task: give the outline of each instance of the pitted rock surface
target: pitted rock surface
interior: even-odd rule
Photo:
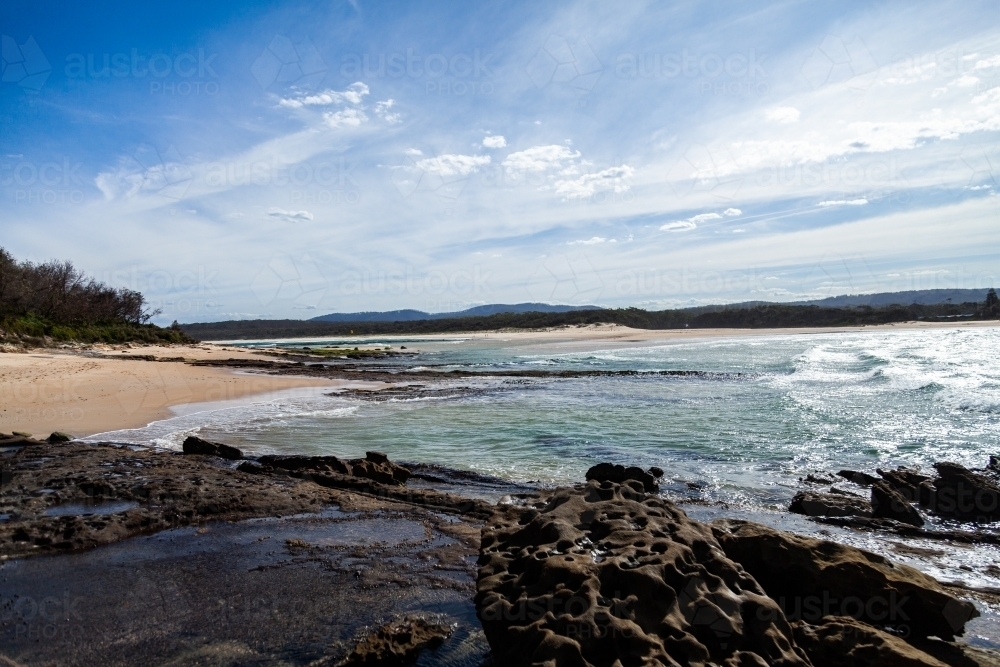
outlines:
[[[646,495],[640,482],[615,483],[591,481],[585,485],[557,489],[541,496],[533,508],[497,513],[483,529],[476,601],[477,611],[498,665],[622,665],[810,665],[805,653],[795,645],[792,629],[777,606],[743,568],[725,555],[708,526],[695,522],[668,500]]]
[[[712,522],[712,528],[727,556],[740,563],[793,620],[819,621],[814,610],[826,608],[825,615],[838,610],[878,627],[906,627],[910,637],[921,638],[934,636],[947,640],[963,634],[965,623],[980,614],[971,603],[953,597],[933,578],[911,567],[891,561],[879,555],[842,544],[788,533],[751,522],[721,519]]]

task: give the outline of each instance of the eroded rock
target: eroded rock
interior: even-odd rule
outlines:
[[[345,460],[334,456],[282,456],[270,455],[262,456],[257,460],[262,466],[291,471],[310,471],[318,473],[336,473],[369,479],[383,484],[394,485],[404,485],[411,474],[409,470],[390,461],[385,454],[377,452],[367,452],[364,459]]]
[[[879,480],[879,478],[863,472],[848,470],[841,470],[836,474],[852,482],[861,486],[870,486]]]
[[[930,511],[967,521],[980,522],[988,522],[1000,519],[1000,486],[988,477],[974,472],[958,464],[950,462],[941,462],[934,465],[939,475],[933,482],[933,489],[921,498],[922,504]]]
[[[806,655],[795,646],[792,630],[778,606],[742,568],[725,555],[708,526],[688,519],[684,512],[665,499],[645,495],[642,481],[631,479],[622,484],[592,480],[585,485],[557,489],[540,496],[533,508],[497,513],[483,529],[476,601],[477,611],[498,665],[707,665],[809,665]]]
[[[830,541],[820,540],[779,531],[756,523],[731,520],[712,521],[713,530],[727,556],[741,565],[781,607],[789,619],[816,623],[825,615],[846,615],[878,627],[907,627],[911,637],[935,636],[947,640],[963,634],[966,622],[980,615],[971,603],[955,598],[934,579],[911,567],[893,562],[879,555]]]
[[[338,663],[338,667],[364,666],[369,667],[394,667],[412,664],[424,650],[431,650],[441,645],[452,633],[452,628],[447,625],[431,623],[421,618],[417,617],[385,624],[359,642],[347,657]]]
[[[947,667],[946,663],[916,648],[900,638],[861,622],[851,617],[837,616],[827,616],[816,625],[803,622],[793,623],[797,644],[804,649],[816,667]]]

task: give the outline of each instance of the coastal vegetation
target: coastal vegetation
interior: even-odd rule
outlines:
[[[66,342],[97,343],[143,342],[151,344],[193,342],[176,324],[168,328],[159,327],[149,322],[159,311],[151,311],[143,293],[125,288],[116,288],[91,278],[67,261],[51,261],[39,264],[16,260],[6,249],[0,248],[0,344],[34,347]]]
[[[760,304],[728,306],[715,306],[655,311],[632,308],[587,310],[551,313],[534,312],[518,313],[503,313],[487,316],[387,322],[331,322],[288,320],[252,320],[180,325],[183,332],[202,340],[217,340],[364,335],[452,333],[520,329],[539,329],[600,324],[614,324],[636,328],[657,330],[695,328],[775,328],[861,326],[917,321],[961,321],[1000,318],[996,294],[991,290],[983,302],[902,305],[829,308],[811,305]]]

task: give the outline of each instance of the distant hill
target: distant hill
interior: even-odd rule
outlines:
[[[520,303],[518,304],[489,304],[475,307],[460,311],[440,313],[430,313],[409,309],[379,312],[333,313],[312,318],[308,321],[323,322],[397,322],[429,320],[453,319],[467,317],[481,317],[504,313],[517,314],[531,312],[554,313],[601,310],[600,306],[588,305],[583,306],[553,305],[541,303]]]
[[[936,289],[852,295],[843,295],[817,300],[795,302],[791,305],[817,305],[823,307],[879,306],[898,305],[932,305],[948,303],[957,304],[961,303],[982,302],[986,298],[987,289]]]

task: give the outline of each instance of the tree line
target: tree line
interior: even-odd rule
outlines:
[[[18,262],[6,249],[0,248],[0,319],[34,316],[54,323],[67,325],[125,323],[133,325],[147,324],[159,311],[148,311],[146,299],[140,292],[124,288],[115,288],[91,278],[67,261],[51,261],[37,264],[26,261]]]
[[[1000,315],[996,294],[990,291],[985,302],[975,303],[922,305],[918,304],[875,307],[868,306],[833,308],[810,305],[761,304],[727,307],[715,306],[657,311],[632,308],[571,311],[556,313],[527,312],[444,319],[385,322],[335,322],[288,320],[245,320],[181,325],[182,331],[202,340],[250,339],[395,334],[457,333],[509,329],[531,329],[598,324],[616,324],[640,329],[759,328],[822,327],[856,326],[918,321],[993,319]]]

